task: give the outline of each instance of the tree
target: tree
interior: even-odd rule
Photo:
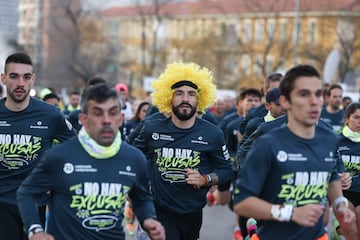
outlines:
[[[360,60],[360,53],[359,55],[360,47],[360,34],[357,30],[360,26],[359,20],[355,22],[353,18],[346,17],[342,17],[339,21],[337,32],[340,50],[342,55],[339,67],[339,71],[338,73],[340,82],[344,82],[347,73],[353,70],[359,66]]]
[[[48,37],[49,46],[47,59],[50,64],[45,65],[44,70],[51,79],[58,79],[63,81],[66,77],[67,83],[72,85],[73,88],[80,88],[85,85],[90,78],[100,74],[105,75],[110,66],[116,65],[114,58],[114,49],[112,45],[106,38],[104,28],[94,15],[88,12],[83,11],[78,0],[60,0],[56,1],[51,1],[49,8],[51,9],[46,30]]]
[[[148,4],[144,4],[141,0],[137,0],[136,5],[141,21],[142,30],[141,35],[141,61],[143,73],[145,75],[152,75],[159,61],[159,54],[160,54],[158,38],[158,33],[160,28],[163,23],[163,19],[170,17],[165,13],[161,11],[165,8],[167,4],[173,2],[173,0],[151,0]],[[148,23],[152,23],[152,37],[151,35],[152,43],[148,43],[147,28],[151,27]],[[149,52],[150,60],[148,65],[147,63],[146,56],[147,56],[146,52]],[[150,45],[151,47],[150,51],[147,50]]]

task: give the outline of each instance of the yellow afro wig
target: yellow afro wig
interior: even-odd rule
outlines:
[[[212,72],[205,67],[201,68],[198,64],[194,63],[176,63],[168,64],[164,72],[160,76],[157,80],[155,80],[152,84],[154,91],[151,95],[153,104],[158,107],[160,112],[172,112],[171,105],[171,101],[173,96],[174,90],[174,84],[185,81],[193,83],[197,86],[198,108],[199,111],[204,112],[206,108],[210,105],[215,101],[216,87],[212,82],[213,76]]]

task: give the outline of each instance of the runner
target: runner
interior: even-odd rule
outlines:
[[[4,72],[1,76],[2,83],[6,86],[7,96],[0,100],[0,121],[1,125],[0,136],[0,183],[0,225],[1,239],[10,240],[26,239],[26,235],[23,229],[23,225],[15,202],[17,189],[22,182],[37,164],[39,159],[43,156],[44,152],[52,146],[54,141],[64,141],[75,135],[70,123],[66,121],[62,113],[54,106],[48,104],[40,100],[30,97],[29,93],[35,82],[35,75],[30,57],[24,53],[14,53],[6,58]],[[45,216],[46,194],[38,203],[40,207],[41,225],[45,225]]]
[[[151,170],[151,185],[158,219],[165,227],[167,239],[176,240],[182,239],[191,240],[198,239],[202,221],[202,210],[206,203],[206,194],[212,185],[221,184],[231,179],[232,173],[232,167],[222,131],[216,126],[198,117],[198,111],[202,112],[215,100],[215,86],[212,82],[212,72],[194,63],[174,63],[168,65],[165,71],[153,84],[154,91],[152,95],[153,99],[153,104],[159,108],[160,112],[172,112],[171,117],[164,120],[157,119],[145,122],[140,134],[135,140],[134,145],[143,151],[150,162]]]
[[[122,225],[124,207],[127,195],[131,198],[137,218],[153,239],[160,240],[165,240],[164,230],[161,224],[155,220],[155,211],[148,187],[148,170],[145,157],[141,152],[121,140],[119,128],[122,123],[121,107],[118,95],[115,89],[106,84],[98,84],[90,87],[82,93],[80,120],[83,126],[76,137],[49,150],[41,160],[36,168],[23,183],[18,191],[18,203],[22,218],[29,233],[29,239],[98,239],[126,239]],[[48,224],[48,233],[45,233],[41,227],[36,209],[36,198],[47,191],[51,192],[49,207],[51,212]]]
[[[252,147],[245,161],[244,168],[240,170],[235,188],[234,209],[238,214],[264,221],[258,229],[256,234],[250,239],[271,239],[275,236],[280,239],[327,239],[327,234],[323,224],[322,218],[328,197],[333,204],[335,214],[344,228],[348,228],[355,219],[354,213],[347,208],[348,201],[343,196],[337,170],[335,157],[337,140],[335,134],[330,130],[315,125],[319,118],[323,102],[322,97],[322,87],[318,71],[310,65],[298,65],[287,71],[280,84],[280,91],[282,95],[280,101],[288,113],[288,121],[286,126],[274,130],[258,139]],[[326,138],[326,145],[322,142]]]
[[[354,211],[357,220],[357,224],[355,232],[356,236],[359,236],[360,222],[360,162],[357,160],[360,159],[360,103],[351,103],[347,108],[345,112],[345,125],[343,128],[339,138],[338,148],[339,158],[343,161],[344,165],[343,174],[348,173],[352,176],[352,183],[348,188],[343,190],[344,196],[348,198],[350,202],[350,208]],[[349,233],[345,231],[341,231],[339,232],[347,238],[345,239],[350,239]]]

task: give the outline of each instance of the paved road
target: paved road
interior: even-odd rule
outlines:
[[[211,207],[205,207],[204,210],[203,223],[202,228],[200,232],[200,240],[232,240],[232,236],[234,228],[235,219],[234,215],[227,206],[220,206],[216,205]],[[334,220],[334,217],[332,213],[330,213],[330,218],[328,228],[330,234],[333,228],[332,224]],[[136,238],[132,236],[127,235],[125,240],[136,240]]]
[[[235,218],[233,214],[227,206],[221,206],[215,205],[217,206],[207,207],[204,208],[203,223],[202,228],[200,232],[200,240],[232,240],[232,236],[234,228]],[[135,240],[137,239],[133,236],[126,235],[126,240]]]

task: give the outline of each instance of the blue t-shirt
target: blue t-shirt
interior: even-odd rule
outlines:
[[[249,109],[244,119],[244,120],[241,124],[239,128],[240,133],[243,135],[246,129],[246,127],[248,123],[252,118],[257,117],[263,117],[267,114],[268,110],[266,108],[264,104],[263,104],[259,106],[254,108]]]
[[[325,106],[322,110],[320,117],[320,121],[321,120],[328,124],[332,126],[334,131],[339,134],[340,134],[344,123],[344,114],[345,114],[344,110],[340,109],[337,113],[329,113],[326,109],[326,107]]]
[[[234,158],[237,150],[238,142],[238,137],[239,127],[242,121],[243,121],[243,117],[242,116],[238,116],[237,118],[231,121],[227,124],[225,129],[226,133],[225,136],[226,136],[225,140],[231,157]]]
[[[235,195],[234,200],[234,205],[251,196],[255,196],[273,204],[287,204],[299,207],[310,203],[319,204],[326,206],[327,202],[327,191],[329,182],[338,179],[336,160],[336,153],[337,139],[335,134],[331,130],[317,126],[314,139],[304,139],[294,134],[285,126],[274,130],[258,138],[251,148],[245,161],[243,169],[241,169],[236,182],[234,191]],[[293,222],[266,221],[258,228],[257,233],[260,239],[273,239],[275,235],[277,239],[315,239],[326,233],[323,224],[322,218],[321,217],[314,227],[303,227]],[[323,143],[326,138],[326,144]]]
[[[345,172],[349,172],[352,177],[352,184],[348,191],[359,192],[360,192],[360,143],[351,141],[350,139],[341,134],[339,137],[338,149],[337,150],[338,153],[340,158],[344,164],[344,170]]]
[[[155,210],[149,190],[148,179],[148,166],[144,155],[137,149],[123,141],[120,147],[120,151],[112,157],[104,159],[97,159],[90,156],[81,145],[76,137],[66,142],[55,146],[46,153],[35,169],[23,183],[18,190],[18,206],[27,229],[32,224],[40,223],[35,203],[36,197],[47,191],[52,192],[49,201],[50,217],[48,223],[48,232],[58,239],[111,239],[124,240],[125,236],[121,225],[123,220],[124,208],[127,196],[131,198],[134,211],[141,224],[145,218],[155,217]]]
[[[206,197],[209,187],[204,187],[197,189],[185,182],[186,175],[184,170],[187,168],[196,169],[202,174],[207,174],[212,172],[216,173],[219,179],[219,184],[229,181],[232,176],[232,167],[229,155],[224,139],[222,131],[215,125],[205,120],[197,118],[194,125],[188,129],[183,129],[177,128],[170,118],[163,120],[157,119],[146,122],[139,135],[135,140],[134,145],[143,151],[150,163],[151,175],[151,187],[154,199],[157,204],[168,211],[180,214],[195,212],[200,210],[206,205]]]
[[[122,134],[123,134],[125,139],[127,139],[130,134],[135,130],[138,125],[140,121],[141,120],[127,120],[122,129]]]
[[[21,183],[35,167],[42,156],[53,144],[54,140],[62,142],[76,135],[72,128],[71,124],[67,121],[61,112],[54,106],[33,98],[31,98],[28,107],[21,111],[15,112],[8,110],[5,106],[5,99],[0,99],[0,157],[0,201],[15,205],[14,199],[16,198],[16,191]]]
[[[144,119],[138,123],[135,129],[129,133],[126,140],[129,144],[133,144],[134,141],[138,136],[146,121],[150,121],[156,119],[166,119],[166,117],[163,113],[159,112],[155,112],[155,113],[146,116],[145,119]],[[154,106],[152,106],[151,109],[154,109]]]

